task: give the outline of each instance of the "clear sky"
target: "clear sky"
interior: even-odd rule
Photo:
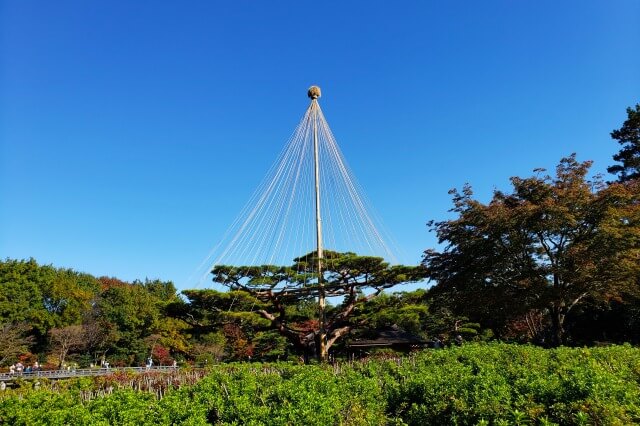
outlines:
[[[401,250],[401,261],[418,263],[423,250],[437,243],[426,227],[427,220],[448,218],[451,188],[470,182],[479,198],[486,202],[495,188],[507,189],[510,175],[527,176],[536,167],[554,168],[560,158],[577,151],[579,160],[594,159],[594,172],[604,172],[618,146],[608,135],[626,119],[625,108],[640,101],[640,3],[636,1],[366,1],[232,1],[51,1],[5,0],[0,6],[0,258],[34,258],[39,262],[129,280],[148,277],[174,281],[179,289],[223,234],[274,161],[308,105],[306,90],[312,83],[323,87],[322,108],[350,165]]]

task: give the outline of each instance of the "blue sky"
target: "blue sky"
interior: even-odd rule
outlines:
[[[640,101],[640,2],[630,1],[344,2],[215,2],[45,1],[7,0],[0,7],[0,257],[28,258],[91,273],[130,280],[145,277],[173,280],[180,288],[228,227],[276,157],[308,105],[306,90],[313,83],[323,87],[322,108],[348,161],[401,250],[401,260],[417,264],[423,250],[437,243],[424,224],[431,219],[445,219],[451,204],[447,190],[471,182],[478,197],[486,202],[495,188],[507,189],[510,175],[526,176],[536,167],[554,168],[560,158],[577,151],[579,159],[594,159],[593,172],[604,172],[618,148],[608,134],[625,120],[625,108]]]

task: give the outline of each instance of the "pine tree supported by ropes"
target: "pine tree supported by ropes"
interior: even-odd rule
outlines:
[[[355,326],[349,320],[356,306],[379,295],[383,289],[405,282],[419,281],[425,276],[423,267],[392,266],[384,261],[385,257],[393,262],[396,258],[386,241],[382,228],[341,152],[318,103],[321,92],[315,85],[307,92],[311,102],[290,140],[263,182],[204,265],[211,265],[203,274],[213,273],[213,281],[234,290],[241,290],[255,297],[260,305],[256,311],[297,347],[309,352],[313,350],[321,361],[327,360],[330,347]],[[317,301],[317,322],[307,324],[305,328],[296,328],[286,316],[288,306],[310,300]],[[327,316],[327,298],[340,305]]]

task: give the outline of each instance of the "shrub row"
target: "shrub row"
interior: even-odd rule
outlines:
[[[6,392],[0,399],[0,423],[19,425],[61,425],[65,424],[110,425],[206,424],[297,425],[367,425],[386,424],[431,425],[582,424],[623,425],[640,423],[640,349],[624,346],[584,349],[565,348],[546,350],[534,347],[500,344],[474,345],[443,350],[429,350],[414,356],[391,360],[373,360],[332,366],[277,364],[232,364],[215,367],[208,375],[197,383],[170,390],[159,400],[155,394],[123,388],[103,397],[86,400],[80,387],[67,386],[67,390],[56,392],[49,390],[21,390]]]

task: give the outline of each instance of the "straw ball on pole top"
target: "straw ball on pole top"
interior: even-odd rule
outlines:
[[[318,98],[321,97],[321,89],[317,86],[311,86],[308,90],[308,97],[313,100]]]

